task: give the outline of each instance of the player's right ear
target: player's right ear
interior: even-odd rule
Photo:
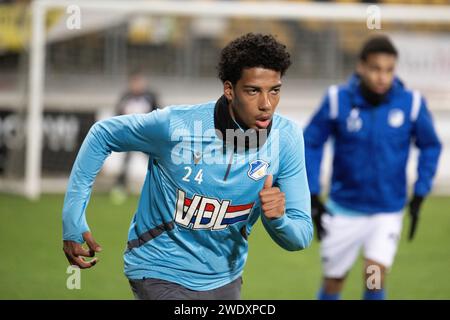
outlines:
[[[357,75],[358,74],[361,76],[364,72],[364,62],[360,60],[361,61],[358,61],[356,68]]]
[[[231,82],[227,80],[228,81],[225,81],[223,85],[224,87],[224,95],[229,102],[233,101],[233,86]]]

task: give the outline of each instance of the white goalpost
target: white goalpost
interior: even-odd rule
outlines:
[[[313,2],[298,3],[288,2],[271,2],[175,1],[163,1],[77,0],[73,1],[63,0],[34,0],[31,6],[32,17],[28,85],[28,94],[26,130],[25,169],[23,185],[23,192],[29,199],[38,199],[41,193],[41,178],[43,135],[43,110],[45,86],[46,36],[46,17],[49,11],[55,9],[66,11],[69,6],[78,6],[81,12],[81,28],[83,28],[83,12],[94,10],[101,10],[125,14],[137,12],[152,15],[165,15],[191,17],[210,17],[222,18],[243,17],[255,19],[312,20],[326,22],[336,21],[359,22],[365,26],[374,8],[373,4],[352,4]],[[379,11],[382,23],[419,23],[423,24],[450,23],[450,6],[396,5],[380,5],[375,6]]]

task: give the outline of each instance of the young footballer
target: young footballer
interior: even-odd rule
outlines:
[[[413,237],[422,201],[430,191],[437,166],[441,146],[425,101],[419,92],[408,90],[395,74],[398,52],[386,36],[378,36],[368,40],[361,49],[356,73],[352,75],[346,84],[330,87],[321,105],[305,130],[305,148],[308,179],[312,197],[312,213],[321,245],[321,255],[323,270],[323,283],[318,295],[319,299],[339,299],[346,276],[362,248],[365,260],[364,299],[385,299],[385,275],[393,262],[401,232],[403,212],[407,197],[406,166],[412,142],[419,150],[418,175],[409,209],[411,222],[410,240]],[[320,199],[319,175],[324,143],[329,137],[333,138],[334,153],[332,178],[328,201],[325,206]]]
[[[148,171],[137,209],[130,225],[127,248],[124,254],[125,272],[137,299],[240,299],[241,277],[247,256],[248,244],[247,239],[255,222],[260,219],[272,239],[284,249],[292,251],[307,248],[312,240],[313,227],[310,215],[310,198],[304,158],[304,144],[301,130],[291,121],[275,113],[280,97],[283,76],[291,62],[286,48],[270,35],[248,34],[233,41],[223,49],[218,67],[219,77],[223,84],[223,94],[218,100],[196,105],[171,106],[145,114],[120,116],[96,123],[87,135],[74,164],[68,185],[63,210],[63,229],[64,251],[70,263],[88,269],[96,264],[96,258],[88,261],[82,257],[90,257],[101,250],[91,234],[85,217],[93,183],[107,156],[113,151],[142,151],[149,155]],[[87,242],[89,250],[82,249],[83,242]]]

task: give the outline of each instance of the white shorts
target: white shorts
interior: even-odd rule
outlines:
[[[332,215],[326,214],[322,216],[322,223],[326,232],[321,242],[321,254],[323,273],[326,278],[343,278],[351,268],[358,256],[360,249],[363,248],[364,258],[372,260],[384,266],[388,269],[391,267],[396,253],[401,233],[403,215],[401,211],[397,213],[383,213],[366,216]]]

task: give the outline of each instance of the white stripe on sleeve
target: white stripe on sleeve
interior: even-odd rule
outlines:
[[[411,111],[410,118],[412,122],[416,121],[418,116],[421,104],[421,96],[419,92],[417,91],[413,91],[413,95],[412,106]]]
[[[330,114],[329,112],[330,119],[336,119],[338,115],[338,86],[336,85],[334,85],[330,87],[328,92],[329,98]]]

